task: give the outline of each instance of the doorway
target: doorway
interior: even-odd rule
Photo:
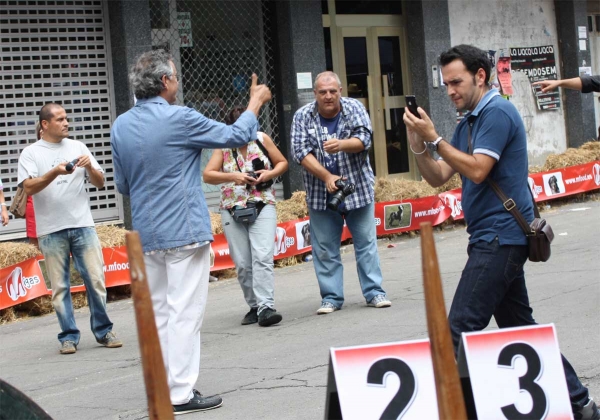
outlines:
[[[406,129],[402,119],[405,105],[405,94],[410,94],[410,79],[408,69],[406,40],[402,15],[334,15],[330,4],[329,14],[324,16],[326,49],[332,53],[328,59],[328,66],[339,75],[342,85],[342,95],[359,100],[366,108],[370,116],[373,129],[373,145],[369,152],[371,164],[377,177],[395,177],[413,179],[417,177],[415,160],[408,148]]]

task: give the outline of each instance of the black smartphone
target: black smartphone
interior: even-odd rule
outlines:
[[[417,110],[418,106],[414,95],[407,95],[405,96],[406,106],[412,114],[418,118],[422,118],[421,117]]]
[[[71,171],[73,168],[78,162],[79,158],[76,158],[67,164],[65,168],[67,171]]]

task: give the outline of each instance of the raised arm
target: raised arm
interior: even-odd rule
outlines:
[[[265,104],[271,100],[272,96],[270,90],[267,86],[262,84],[259,86],[257,82],[258,78],[254,72],[252,75],[252,80],[250,90],[250,99],[248,104],[247,109],[252,112],[258,117],[261,108]]]

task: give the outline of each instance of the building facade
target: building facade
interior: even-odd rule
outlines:
[[[177,101],[221,122],[230,108],[246,104],[249,78],[254,71],[272,90],[275,98],[260,114],[261,130],[267,132],[289,159],[289,134],[294,111],[313,100],[312,79],[323,70],[333,70],[341,76],[343,94],[358,99],[368,108],[375,134],[370,158],[377,176],[420,179],[415,161],[408,149],[402,117],[407,93],[416,95],[418,103],[431,114],[441,135],[451,137],[458,117],[442,86],[437,60],[440,53],[455,44],[470,43],[501,56],[514,47],[553,46],[557,77],[572,77],[589,68],[596,74],[600,73],[600,7],[596,1],[550,0],[480,2],[473,0],[398,1],[292,0],[0,0],[1,71],[0,80],[0,173],[8,203],[16,191],[18,155],[24,147],[36,141],[34,131],[38,110],[49,101],[62,103],[70,117],[71,137],[86,143],[106,172],[106,187],[99,191],[89,185],[92,212],[96,222],[123,222],[130,227],[128,201],[115,190],[110,146],[110,126],[116,117],[133,106],[134,100],[126,73],[139,54],[157,47],[169,50],[182,77]],[[567,91],[560,94],[560,107],[546,112],[537,108],[528,78],[524,73],[512,72],[513,100],[528,127],[530,164],[542,164],[547,156],[596,138],[600,117],[597,97]],[[278,185],[279,197],[286,198],[303,187],[299,165],[292,164]],[[24,237],[24,221],[12,219],[7,227],[0,228],[0,241]],[[218,186],[203,186],[210,205],[215,209],[219,198]],[[211,157],[208,150],[203,159],[204,164]]]

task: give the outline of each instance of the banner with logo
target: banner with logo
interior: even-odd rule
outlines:
[[[526,47],[510,47],[511,67],[512,71],[520,71],[526,73],[531,83],[546,80],[557,80],[557,71],[553,45],[548,46]],[[532,86],[533,91],[537,104],[539,110],[555,110],[560,108],[560,98],[558,90],[543,93],[540,86]]]
[[[449,219],[459,220],[464,218],[461,203],[461,189],[456,189],[433,196],[400,201],[376,203],[374,213],[377,235],[399,233],[419,229],[420,222],[428,222],[438,225]],[[538,202],[600,189],[600,160],[543,173],[529,174],[528,182],[535,199]],[[43,257],[39,256],[0,270],[0,309],[4,309],[51,293],[50,280],[44,279],[42,267],[44,263]],[[305,253],[311,251],[310,219],[306,218],[278,224],[273,244],[275,260]],[[129,264],[125,246],[111,248],[103,248],[106,287],[111,287],[129,284]],[[225,236],[220,234],[214,236],[214,241],[211,245],[211,254],[210,258],[211,272],[234,267]],[[351,234],[345,225],[342,234],[342,241],[351,238]],[[73,286],[71,291],[83,291],[85,286]]]

